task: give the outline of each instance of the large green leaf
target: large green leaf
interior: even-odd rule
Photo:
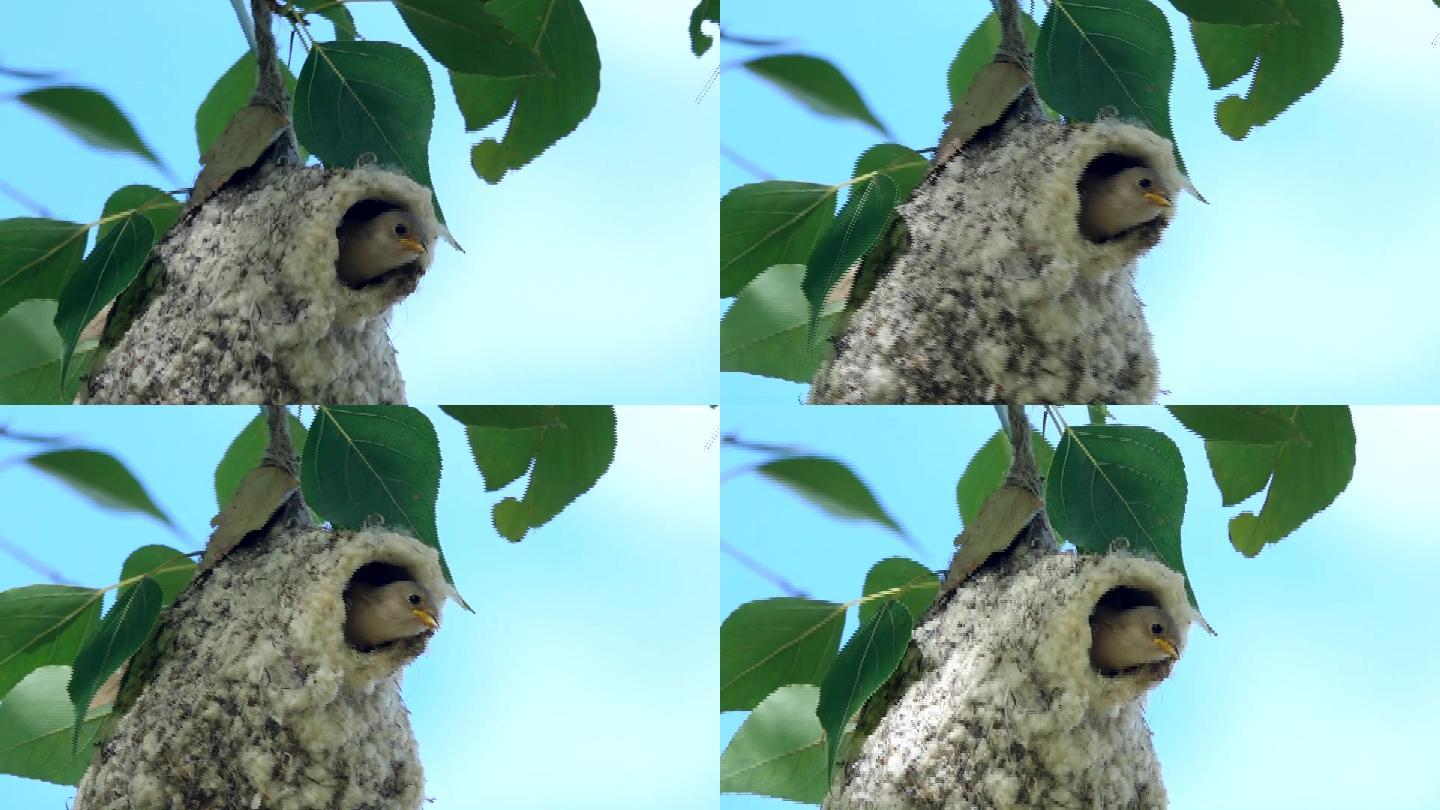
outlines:
[[[806,268],[800,264],[779,264],[771,267],[742,289],[720,323],[720,370],[738,371],[797,382],[809,383],[824,360],[822,353],[810,351],[807,341],[810,311],[801,287]],[[845,306],[843,301],[827,299],[816,328],[817,343],[828,339]]]
[[[71,750],[76,751],[82,725],[89,710],[89,705],[102,684],[139,649],[154,628],[163,604],[162,587],[149,577],[143,577],[132,588],[122,589],[114,605],[101,621],[95,632],[80,649],[75,659],[73,672],[67,690],[74,708],[74,735]]]
[[[1054,0],[1044,20],[1035,48],[1035,78],[1037,91],[1052,108],[1074,120],[1094,121],[1107,107],[1125,118],[1138,119],[1163,137],[1175,141],[1170,118],[1169,99],[1176,58],[1170,30],[1163,13],[1147,0],[1093,0],[1083,3]]]
[[[57,298],[65,282],[80,264],[84,251],[88,227],[65,221],[36,218],[0,219],[0,317],[21,301],[34,298]]]
[[[133,213],[118,222],[96,246],[77,271],[70,275],[59,296],[55,324],[63,342],[62,375],[67,370],[83,329],[108,304],[131,284],[143,268],[156,238],[155,228],[148,216],[140,213]]]
[[[998,431],[973,455],[957,483],[956,498],[962,522],[967,527],[973,522],[989,495],[1000,487],[1008,474],[1012,462],[1013,452],[1008,436],[1002,429]],[[1032,431],[1031,449],[1036,461],[1037,470],[1042,476],[1046,476],[1055,452],[1048,440],[1039,431]]]
[[[1183,422],[1206,439],[1206,449],[1211,468],[1227,507],[1253,495],[1269,483],[1269,489],[1259,515],[1246,511],[1231,519],[1229,530],[1232,545],[1248,557],[1258,554],[1266,544],[1277,542],[1328,506],[1350,484],[1355,462],[1355,435],[1348,406],[1219,406],[1212,408],[1171,408]],[[1274,429],[1264,431],[1254,430],[1256,424]]]
[[[891,143],[881,143],[867,149],[857,160],[852,177],[860,178],[873,172],[886,175],[895,184],[895,196],[898,202],[907,199],[929,170],[930,162],[925,156],[906,147]]]
[[[832,219],[838,187],[787,181],[767,181],[738,187],[725,194],[720,203],[720,294],[722,298],[735,296],[750,282],[772,266],[779,264],[806,264],[817,241]]]
[[[555,406],[513,406],[441,405],[441,410],[461,423],[471,427],[516,430],[534,428],[563,427],[559,414]]]
[[[809,258],[802,288],[810,308],[806,343],[813,347],[826,298],[847,270],[864,256],[881,236],[889,222],[897,200],[897,186],[888,174],[879,173],[854,185],[844,206],[820,238]]]
[[[38,668],[16,686],[0,704],[0,773],[66,785],[77,785],[90,764],[92,756],[91,746],[98,737],[102,725],[111,712],[109,706],[87,713],[75,751],[70,744],[73,721],[73,710],[65,687],[71,676],[70,666],[56,665]]]
[[[122,566],[121,579],[122,587],[120,592],[122,596],[129,590],[136,587],[142,577],[150,579],[158,585],[161,591],[161,607],[168,607],[193,578],[197,565],[186,552],[162,545],[147,545],[139,548],[129,555]]]
[[[1235,140],[1243,139],[1253,127],[1267,123],[1320,84],[1338,62],[1342,39],[1342,16],[1337,0],[1286,0],[1286,7],[1299,23],[1244,27],[1192,22],[1192,33],[1196,47],[1213,89],[1226,85],[1248,72],[1258,63],[1249,93],[1245,96],[1230,95],[1217,104],[1216,119],[1222,131]]]
[[[248,105],[254,93],[258,78],[253,52],[247,51],[217,80],[197,109],[195,122],[198,151],[200,155],[205,155],[224,131],[236,112]],[[279,67],[286,91],[294,98],[297,86],[296,78],[282,60]],[[349,15],[343,6],[337,4],[329,7]],[[304,159],[309,156],[302,144],[300,158]]]
[[[707,52],[713,43],[713,38],[702,31],[701,24],[704,20],[719,24],[720,0],[699,0],[691,13],[689,28],[692,50],[695,56],[702,56]]]
[[[301,475],[302,494],[308,506],[337,528],[357,530],[367,527],[372,516],[378,516],[385,527],[405,532],[437,550],[446,580],[454,584],[437,536],[436,507],[441,470],[441,457],[435,429],[423,412],[404,406],[319,406],[303,447]]]
[[[1272,23],[1295,23],[1295,18],[1286,8],[1286,0],[1170,0],[1171,4],[1192,20],[1235,26],[1255,26]]]
[[[517,77],[546,72],[546,67],[532,45],[523,42],[483,3],[477,3],[472,0],[392,0],[404,22],[424,48],[440,63],[451,70],[461,73],[505,77]]]
[[[382,165],[401,169],[418,183],[433,189],[428,162],[428,149],[434,117],[434,100],[429,72],[421,58],[407,48],[390,42],[357,41],[315,43],[301,70],[292,107],[297,138],[328,167],[354,168],[364,155]]]
[[[25,459],[31,466],[58,479],[99,506],[110,509],[143,513],[174,527],[174,523],[154,502],[141,484],[123,463],[107,453],[83,449],[65,449],[36,454]]]
[[[177,221],[182,209],[181,203],[167,193],[155,187],[142,185],[130,185],[121,188],[112,193],[104,205],[97,235],[101,241],[130,214],[137,213],[146,217],[152,225],[156,240],[163,236]]]
[[[44,584],[22,587],[0,592],[0,700],[30,672],[42,666],[72,663],[82,643],[99,620],[103,591],[73,586]]]
[[[17,97],[21,102],[50,118],[90,145],[102,149],[130,152],[143,158],[162,170],[165,166],[143,141],[124,113],[104,94],[85,88],[66,86],[57,86],[37,89],[22,93]]]
[[[896,599],[903,603],[913,617],[919,617],[928,609],[938,593],[940,581],[935,572],[908,558],[892,557],[877,562],[866,575],[862,592],[867,599],[859,605],[859,619],[861,624],[868,622],[882,606],[885,599]]]
[[[354,41],[358,36],[358,31],[354,20],[348,8],[339,0],[292,0],[291,4],[305,10],[310,14],[315,14],[330,21],[334,29],[336,40],[345,41]]]
[[[913,632],[914,620],[909,610],[899,601],[891,599],[886,601],[856,632],[840,651],[821,685],[817,716],[826,734],[827,752],[827,773],[833,766],[845,727],[851,718],[888,679],[902,660]]]
[[[6,347],[0,354],[0,404],[66,404],[71,403],[93,356],[93,349],[83,348],[76,352],[63,387],[60,379],[63,344],[53,322],[57,307],[56,301],[47,299],[34,299],[21,302],[0,318],[0,346]]]
[[[600,82],[600,60],[593,31],[580,0],[491,0],[485,4],[522,42],[536,49],[550,74],[513,78],[478,76],[452,72],[451,77],[456,100],[465,120],[467,131],[475,131],[492,123],[514,108],[503,140],[485,139],[472,148],[472,166],[479,177],[496,184],[509,170],[524,166],[573,130],[589,115],[598,97]]]
[[[832,516],[843,519],[869,521],[879,524],[908,540],[908,535],[880,504],[868,487],[846,464],[833,459],[811,456],[794,456],[770,461],[757,466],[757,472],[786,487]]]
[[[729,742],[720,760],[720,789],[726,793],[747,793],[774,797],[794,802],[819,805],[829,788],[824,732],[816,715],[820,692],[819,687],[811,684],[792,684],[778,689],[763,700],[746,719]]]
[[[616,444],[616,419],[613,406],[554,406],[557,426],[522,430],[470,427],[467,431],[476,463],[491,490],[514,481],[533,460],[529,482],[522,498],[507,497],[493,507],[493,521],[498,532],[513,543],[519,541],[532,529],[543,525],[556,516],[578,497],[592,488],[613,462]],[[535,433],[530,437],[515,436],[520,433]]]
[[[263,457],[269,438],[268,426],[263,412],[250,421],[229,445],[215,471],[214,484],[218,509],[223,509],[235,493],[246,474],[258,466]],[[292,447],[304,448],[307,437],[307,428],[291,413],[288,418]]]
[[[740,65],[758,76],[772,83],[796,100],[818,114],[836,118],[859,121],[888,136],[888,130],[870,110],[855,87],[845,75],[830,62],[816,57],[794,54],[782,54],[757,58],[745,62]]]
[[[725,619],[720,630],[720,711],[751,710],[780,686],[804,683],[819,685],[835,658],[844,626],[846,607],[833,602],[790,597],[780,597],[749,602],[740,606]]]
[[[1115,548],[1127,548],[1151,555],[1183,576],[1185,571],[1181,549],[1181,526],[1187,494],[1187,484],[1182,456],[1172,440],[1155,430],[1133,426],[1075,426],[1065,432],[1056,451],[1046,483],[1046,510],[1055,529],[1084,553],[1104,554]]]

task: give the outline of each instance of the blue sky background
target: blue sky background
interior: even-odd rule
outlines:
[[[1189,493],[1182,531],[1185,562],[1201,608],[1218,637],[1192,626],[1188,650],[1171,677],[1150,693],[1148,715],[1173,810],[1260,810],[1377,807],[1398,810],[1440,807],[1440,785],[1433,777],[1434,730],[1440,723],[1440,656],[1433,642],[1433,576],[1440,567],[1440,534],[1423,504],[1439,482],[1432,461],[1440,447],[1433,426],[1440,408],[1360,408],[1354,410],[1358,460],[1351,484],[1336,502],[1287,538],[1248,560],[1228,545],[1227,520],[1244,509],[1259,509],[1261,495],[1237,507],[1223,508],[1200,442],[1162,408],[1115,408],[1118,422],[1153,426],[1178,442],[1188,471]],[[929,551],[920,562],[941,569],[960,525],[954,486],[973,453],[999,426],[992,407],[763,409],[725,406],[723,428],[748,440],[794,445],[845,461],[868,483],[886,509]],[[817,598],[847,602],[858,597],[868,567],[887,556],[914,556],[894,535],[871,525],[838,521],[754,474],[741,474],[722,484],[722,538]],[[721,556],[721,615],[751,600],[783,595],[775,587],[729,557]],[[748,796],[725,796],[724,810],[797,807],[791,803]],[[726,446],[721,453],[721,476],[765,457]],[[732,711],[721,718],[721,750],[745,715]],[[1073,424],[1088,421],[1083,408],[1062,411]]]
[[[689,50],[689,0],[585,0],[601,56],[601,93],[590,118],[540,158],[491,187],[475,176],[468,160],[480,134],[466,134],[445,74],[422,50],[389,3],[348,3],[365,38],[398,42],[425,56],[436,88],[436,123],[431,145],[431,174],[463,254],[443,246],[419,290],[398,308],[391,329],[411,402],[684,404],[716,401],[718,340],[713,308],[717,243],[716,157],[719,99],[715,90],[696,102],[719,60],[716,48],[699,60]],[[34,83],[0,77],[0,178],[63,219],[94,221],[109,193],[126,184],[147,183],[167,190],[190,184],[199,169],[194,112],[214,82],[248,48],[228,1],[218,0],[138,7],[94,0],[56,0],[44,3],[7,3],[0,41],[0,66],[64,72],[61,81],[98,88],[120,104],[144,139],[178,177],[171,179],[136,157],[92,150],[11,99]],[[35,213],[0,194],[0,219]],[[297,42],[291,68],[298,75],[306,53]],[[332,35],[323,19],[312,28],[322,42]],[[276,27],[282,54],[288,49],[288,28]],[[484,133],[499,138],[504,121]]]
[[[440,535],[458,586],[477,613],[471,615],[451,604],[428,651],[408,668],[403,691],[426,770],[428,808],[673,808],[713,806],[717,771],[713,755],[717,653],[713,633],[717,592],[716,411],[705,407],[673,408],[621,408],[616,462],[594,489],[519,544],[508,543],[493,530],[489,509],[506,494],[521,495],[524,480],[497,494],[485,494],[460,425],[435,409],[424,408],[439,433],[444,464],[438,514]],[[127,555],[142,544],[163,543],[190,550],[203,547],[214,512],[213,469],[231,440],[256,412],[252,407],[190,407],[178,408],[0,408],[0,424],[16,432],[61,434],[82,446],[110,451],[132,468],[156,501],[179,525],[183,541],[152,519],[102,510],[13,458],[33,451],[29,446],[0,438],[0,536],[81,585],[113,584]],[[0,807],[62,809],[74,789],[0,775]],[[0,590],[44,581],[40,576],[0,553]]]
[[[1241,142],[1233,142],[1214,125],[1214,103],[1248,87],[1248,78],[1223,91],[1209,91],[1183,16],[1160,0],[1176,42],[1177,68],[1172,99],[1174,129],[1195,183],[1210,205],[1186,196],[1161,245],[1141,261],[1138,284],[1161,365],[1161,403],[1353,402],[1440,403],[1440,379],[1433,371],[1440,330],[1429,305],[1440,292],[1432,235],[1440,214],[1440,162],[1432,159],[1440,134],[1440,86],[1430,79],[1440,68],[1440,11],[1431,0],[1342,1],[1344,43],[1339,65],[1315,92]],[[725,44],[727,66],[767,52],[799,52],[830,59],[855,83],[872,110],[902,144],[916,148],[936,145],[948,105],[945,75],[960,43],[991,8],[990,3],[899,0],[881,6],[856,0],[769,2],[765,0],[728,0],[724,13],[725,29],[736,36],[789,39],[787,46],[771,50]],[[860,124],[818,117],[744,69],[725,70],[720,142],[779,179],[833,183],[849,178],[858,154],[885,137]],[[728,372],[720,385],[725,402],[791,403],[804,396],[805,386]],[[721,158],[721,191],[759,179]],[[1033,4],[1038,20],[1046,6]]]

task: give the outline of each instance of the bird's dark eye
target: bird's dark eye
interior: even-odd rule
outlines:
[[[421,599],[419,595],[412,593],[409,597],[409,602],[412,606],[416,606],[420,605]],[[1159,625],[1155,625],[1155,627],[1159,627]]]
[[[1148,178],[1141,178],[1138,183],[1140,188],[1145,189],[1149,189],[1152,185],[1152,181]]]
[[[1158,623],[1153,623],[1150,628],[1153,634],[1158,635],[1163,634],[1164,630],[1164,626]]]
[[[408,228],[403,224],[396,224],[394,227],[394,233],[398,236],[405,236],[408,232]],[[1142,181],[1147,183],[1149,181]]]

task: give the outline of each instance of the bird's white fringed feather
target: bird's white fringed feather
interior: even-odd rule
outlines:
[[[336,532],[300,529],[275,531],[262,542],[240,546],[210,573],[200,576],[162,617],[162,658],[139,697],[98,752],[78,791],[77,810],[262,807],[272,810],[308,810],[321,807],[414,810],[422,803],[423,773],[399,689],[403,666],[424,651],[429,634],[404,639],[362,654],[343,640],[344,589],[358,568],[374,562],[393,564],[437,594],[447,592],[436,551],[412,538],[386,531]]]
[[[1091,667],[1089,615],[1104,594],[1122,585],[1148,593],[1177,620],[1176,635],[1182,650],[1193,614],[1181,576],[1155,561],[1120,552],[1101,557],[1021,552],[970,579],[913,634],[919,656],[908,684],[851,761],[836,777],[826,808],[1164,808],[1166,795],[1143,712],[1143,695],[1154,682],[1128,676],[1107,677]]]
[[[1079,232],[1079,179],[1094,159],[1111,153],[1144,162],[1172,189],[1189,187],[1176,166],[1169,141],[1146,129],[1114,120],[1092,123],[1017,122],[963,150],[930,174],[898,210],[910,235],[910,248],[893,264],[840,335],[814,381],[810,401],[828,403],[1090,402],[1150,403],[1157,393],[1158,368],[1134,283],[1135,260],[1156,243],[1175,211],[1172,207],[1150,222],[1100,244]]]
[[[223,190],[175,227],[154,252],[162,274],[160,291],[88,380],[80,401],[116,403],[402,403],[405,389],[386,328],[393,304],[414,290],[430,259],[428,252],[413,267],[388,273],[381,282],[354,290],[336,278],[337,228],[349,207],[368,198],[402,205],[434,232],[440,229],[433,216],[430,191],[400,174],[369,166],[350,170],[307,168],[273,170],[260,181]]]

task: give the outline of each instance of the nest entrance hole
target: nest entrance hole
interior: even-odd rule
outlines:
[[[357,582],[374,587],[382,586],[395,582],[415,579],[413,575],[406,567],[397,564],[381,561],[373,561],[363,565],[357,569],[350,579],[350,585]],[[347,584],[347,591],[351,587]]]
[[[365,198],[354,203],[345,211],[336,227],[336,238],[339,242],[341,228],[360,222],[368,221],[388,211],[404,211],[414,216],[414,212],[406,205],[382,198]],[[359,290],[382,284],[396,274],[419,271],[421,259],[416,259],[356,285],[344,285]]]

